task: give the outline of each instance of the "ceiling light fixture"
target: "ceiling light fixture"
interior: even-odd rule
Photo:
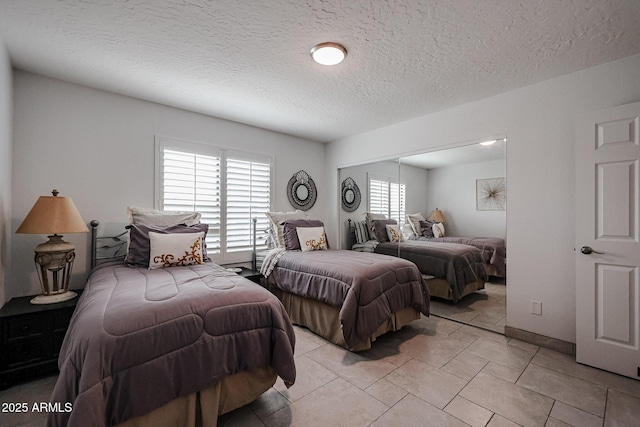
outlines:
[[[497,140],[490,140],[488,141],[480,142],[480,145],[488,146],[493,144],[497,142]]]
[[[331,42],[325,42],[314,46],[311,50],[310,53],[313,59],[318,63],[322,65],[336,65],[343,61],[347,53],[345,47],[340,44]]]

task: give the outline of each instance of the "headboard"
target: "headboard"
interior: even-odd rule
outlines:
[[[98,231],[99,221],[95,220],[90,221],[91,229],[91,270],[100,262],[109,260],[122,259],[126,256],[128,230],[126,230],[115,236],[98,236]]]

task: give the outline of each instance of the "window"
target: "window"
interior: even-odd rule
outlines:
[[[405,216],[405,184],[394,183],[387,177],[378,177],[369,175],[369,212],[383,214],[387,216],[387,218],[394,219],[400,224],[403,224]]]
[[[271,181],[272,159],[267,156],[225,150],[203,144],[197,144],[163,138],[156,138],[156,158],[157,208],[169,211],[196,211],[202,214],[201,221],[210,225],[206,240],[208,253],[213,260],[219,263],[241,262],[249,260],[253,245],[253,218],[257,219],[256,230],[265,230],[268,226],[268,218],[263,214],[271,209]],[[266,248],[264,233],[256,233],[258,249]]]

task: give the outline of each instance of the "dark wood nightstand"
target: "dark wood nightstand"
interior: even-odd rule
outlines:
[[[57,372],[57,361],[60,348],[79,297],[56,304],[34,305],[29,303],[33,296],[13,298],[0,309],[0,388],[5,388],[14,383],[32,379],[39,376]],[[76,291],[79,295],[82,291]]]
[[[242,271],[238,273],[237,274],[250,280],[255,283],[260,284],[261,284],[261,278],[263,277],[261,273],[259,271],[248,269],[250,268],[241,267]]]

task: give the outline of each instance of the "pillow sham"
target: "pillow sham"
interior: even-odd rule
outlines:
[[[398,224],[386,224],[386,230],[388,238],[388,241],[393,242],[401,242],[405,239],[403,239],[403,235]]]
[[[129,231],[129,245],[127,255],[125,259],[130,265],[148,267],[150,259],[150,247],[149,232],[154,232],[162,234],[171,234],[175,233],[179,234],[204,232],[205,239],[208,231],[208,224],[201,223],[190,226],[182,224],[174,225],[167,227],[156,227],[139,224],[132,224],[126,227]],[[209,261],[206,250],[206,243],[202,243],[202,251],[203,261]]]
[[[443,224],[441,223],[434,223],[432,227],[434,237],[438,238],[445,237],[445,229]]]
[[[419,222],[421,221],[425,221],[427,219],[421,214],[423,213],[417,213],[415,214],[407,214],[406,218],[408,223],[410,224],[413,231],[416,236],[422,236]]]
[[[324,227],[297,227],[297,232],[299,239],[301,249],[303,252],[307,251],[324,250],[328,249]]]
[[[285,248],[284,240],[283,235],[283,222],[287,220],[304,219],[306,220],[310,218],[308,216],[305,212],[298,210],[294,211],[286,212],[266,212],[265,214],[269,219],[271,223],[274,236],[277,246],[281,248]]]
[[[386,226],[393,224],[397,225],[397,221],[393,219],[386,219],[382,220],[373,220],[374,226],[374,231],[376,239],[377,240],[382,243],[389,242],[389,239]]]
[[[365,219],[368,229],[369,233],[369,237],[372,239],[376,239],[377,240],[374,221],[377,220],[387,220],[386,215],[382,214],[375,214],[367,212],[366,214],[365,212]]]
[[[283,238],[285,245],[285,250],[299,250],[301,249],[299,237],[297,232],[297,228],[322,227],[324,226],[323,222],[318,220],[287,220],[283,222]],[[327,245],[328,248],[328,242]]]
[[[419,232],[418,236],[422,236],[426,238],[433,238],[434,236],[433,226],[435,223],[431,221],[427,220],[423,221],[419,221],[420,229],[419,228],[420,234]]]
[[[182,212],[162,211],[154,209],[134,207],[128,207],[127,212],[130,224],[137,224],[160,227],[163,227],[180,224],[192,225],[200,223],[201,214],[197,212]]]
[[[202,247],[203,247],[204,232],[192,233],[181,233],[165,234],[154,232],[149,232],[150,250],[149,269],[155,269],[179,266],[194,265],[203,263]]]

